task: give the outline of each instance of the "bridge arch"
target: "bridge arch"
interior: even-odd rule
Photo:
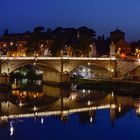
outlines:
[[[83,63],[81,64],[76,66],[75,64],[75,67],[72,68],[70,72],[77,68],[78,67],[83,65],[84,66],[90,67],[95,66],[106,70],[109,71],[109,66],[108,68],[102,65],[94,63],[88,63],[90,64],[86,63],[88,64]]]
[[[102,65],[91,63],[93,64],[88,65],[90,64],[85,64],[74,67],[73,68],[70,72],[70,76],[72,77],[76,77],[74,76],[88,79],[101,78],[110,78],[112,75],[112,71],[110,71],[114,69],[105,67]]]
[[[138,65],[136,66],[132,69],[128,71],[124,74],[124,78],[136,79],[140,79],[140,65]]]
[[[9,73],[11,73],[16,70],[20,68],[25,66],[30,65],[34,67],[38,68],[44,72],[45,71],[54,71],[58,72],[58,70],[51,66],[43,64],[44,63],[30,62],[22,62],[18,63],[10,64],[9,67],[7,65],[7,69],[9,69]]]

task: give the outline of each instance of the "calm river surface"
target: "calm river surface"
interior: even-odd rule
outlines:
[[[27,79],[17,80],[15,79],[11,85],[13,89],[9,92],[0,92],[0,100],[1,104],[0,109],[0,140],[78,140],[76,139],[83,140],[136,140],[140,139],[140,97],[138,96],[122,95],[118,93],[113,92],[98,91],[94,90],[84,89],[77,90],[74,84],[71,88],[62,88],[47,86],[42,86],[40,81],[28,81]]]

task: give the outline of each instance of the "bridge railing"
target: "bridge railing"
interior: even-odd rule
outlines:
[[[1,55],[0,60],[59,60],[63,59],[64,60],[69,60],[67,59],[72,60],[116,60],[116,58],[115,57],[109,58],[111,57],[106,58],[94,57],[66,57],[68,56],[62,57],[39,57],[41,56],[36,57],[30,56],[32,57],[12,57],[2,56]]]

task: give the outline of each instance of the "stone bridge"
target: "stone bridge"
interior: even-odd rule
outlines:
[[[128,77],[132,77],[136,76],[138,77],[140,76],[139,72],[140,60],[138,59],[132,59],[130,60],[126,59],[106,58],[97,58],[79,57],[0,57],[0,66],[1,74],[5,73],[9,74],[19,68],[29,64],[39,68],[43,71],[43,80],[45,81],[60,82],[64,82],[69,80],[69,76],[68,74],[81,65],[88,66],[94,66],[99,67],[106,70],[106,71],[110,72],[111,76],[111,78],[115,77],[118,78],[122,78],[126,76]]]

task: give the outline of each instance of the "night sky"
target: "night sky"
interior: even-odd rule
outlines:
[[[126,33],[126,37],[127,41],[134,41],[140,39],[140,0],[0,0],[0,34],[2,34],[4,29],[9,29],[9,32],[22,32],[28,30],[32,31],[33,28],[38,25],[42,25],[46,28],[51,28],[53,29],[59,26],[66,27],[74,27],[87,26],[95,30],[97,35],[105,34],[105,36],[108,36],[110,31],[115,30],[118,26],[118,28]]]

